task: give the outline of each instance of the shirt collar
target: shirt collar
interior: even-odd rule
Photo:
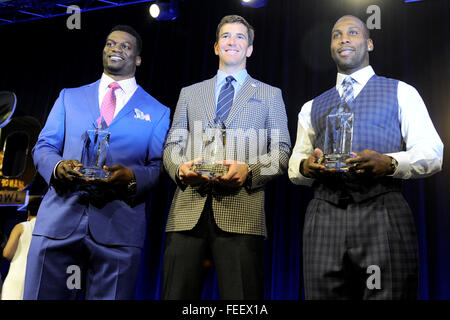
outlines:
[[[99,88],[100,90],[104,90],[106,91],[110,83],[115,82],[117,82],[126,95],[130,93],[134,92],[137,87],[137,85],[135,77],[130,78],[128,79],[117,81],[113,79],[104,73],[103,72],[100,82]]]
[[[375,73],[373,69],[370,65],[367,66],[355,72],[350,75],[359,85],[364,86]],[[336,85],[336,89],[340,89],[339,88],[344,80],[348,75],[340,73],[338,73],[337,76]]]
[[[248,74],[246,69],[243,69],[233,74],[228,74],[222,71],[223,70],[218,70],[217,74],[216,85],[221,85],[225,82],[225,78],[230,75],[233,76],[238,83],[238,84],[242,86],[246,79]]]

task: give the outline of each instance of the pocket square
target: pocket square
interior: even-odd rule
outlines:
[[[259,103],[261,103],[261,99],[256,98],[252,97],[247,101],[250,103],[254,102]]]
[[[149,114],[144,114],[140,109],[136,108],[134,109],[135,113],[135,117],[134,115],[135,118],[147,121],[149,121],[150,123],[151,119]]]

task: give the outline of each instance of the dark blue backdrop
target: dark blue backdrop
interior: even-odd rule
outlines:
[[[81,14],[81,30],[67,30],[65,17],[0,27],[1,51],[0,90],[13,90],[18,96],[18,114],[34,116],[43,124],[61,88],[78,86],[97,80],[102,73],[101,54],[105,37],[112,26],[121,23],[133,25],[141,34],[144,41],[143,62],[137,74],[137,80],[146,90],[174,111],[179,92],[182,87],[213,76],[217,69],[217,59],[213,51],[216,27],[221,17],[228,14],[239,14],[247,18],[256,28],[253,56],[248,60],[248,71],[254,77],[282,89],[287,111],[292,142],[295,142],[297,115],[304,103],[335,84],[336,71],[329,54],[330,31],[337,18],[345,14],[354,14],[366,21],[371,14],[366,13],[367,7],[373,4],[380,6],[381,29],[372,31],[375,49],[371,56],[371,63],[378,74],[400,79],[416,87],[427,104],[431,117],[445,145],[450,141],[449,64],[449,3],[445,0],[431,0],[407,4],[402,1],[298,0],[271,0],[267,7],[258,9],[243,8],[238,0],[185,0],[181,5],[182,17],[172,22],[159,22],[149,19],[147,5],[138,5]],[[265,244],[266,299],[303,299],[302,275],[301,240],[305,209],[311,197],[311,189],[291,184],[285,175],[268,185],[266,203],[269,237]],[[450,299],[450,242],[449,191],[450,171],[446,165],[449,159],[445,153],[443,172],[424,180],[408,181],[405,185],[405,194],[415,214],[420,247],[420,299]],[[174,190],[174,184],[164,175],[158,188],[149,199],[148,230],[136,295],[137,299],[158,299],[161,292],[161,256],[163,249],[165,220]],[[4,228],[8,232],[14,224],[23,218],[11,210],[0,208],[0,219],[7,220]],[[203,298],[218,299],[214,272],[210,272]],[[2,270],[4,276],[8,268],[5,263]]]

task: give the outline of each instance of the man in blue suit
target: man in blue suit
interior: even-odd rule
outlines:
[[[97,82],[77,88],[62,90],[32,151],[37,170],[49,184],[49,189],[42,202],[39,212],[39,221],[35,227],[28,257],[24,299],[77,299],[82,291],[86,299],[133,299],[139,268],[139,261],[145,233],[145,202],[151,188],[155,186],[159,176],[163,146],[170,121],[170,110],[156,100],[137,85],[134,77],[136,69],[141,63],[140,53],[142,44],[139,34],[129,26],[115,26],[107,37],[103,53],[104,74]],[[97,128],[100,123],[107,123],[110,134],[109,149],[105,167],[112,175],[96,184],[85,183],[79,171],[84,135],[87,130]],[[105,104],[114,105],[113,112],[102,109]]]

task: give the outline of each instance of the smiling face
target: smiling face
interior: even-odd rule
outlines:
[[[219,56],[219,69],[229,74],[233,73],[246,68],[246,58],[251,56],[253,50],[253,46],[249,45],[248,32],[247,27],[241,23],[226,23],[221,28],[219,32],[218,39],[214,46],[215,54]]]
[[[332,58],[336,64],[339,73],[350,74],[369,65],[369,56],[368,52],[373,50],[373,44],[362,21],[355,17],[351,16],[344,16],[337,21],[333,28],[331,38],[331,44],[330,49]]]
[[[118,81],[134,77],[137,65],[138,67],[141,63],[141,58],[137,53],[137,48],[136,39],[129,33],[122,31],[113,31],[107,38],[103,53],[103,65],[105,74]]]

